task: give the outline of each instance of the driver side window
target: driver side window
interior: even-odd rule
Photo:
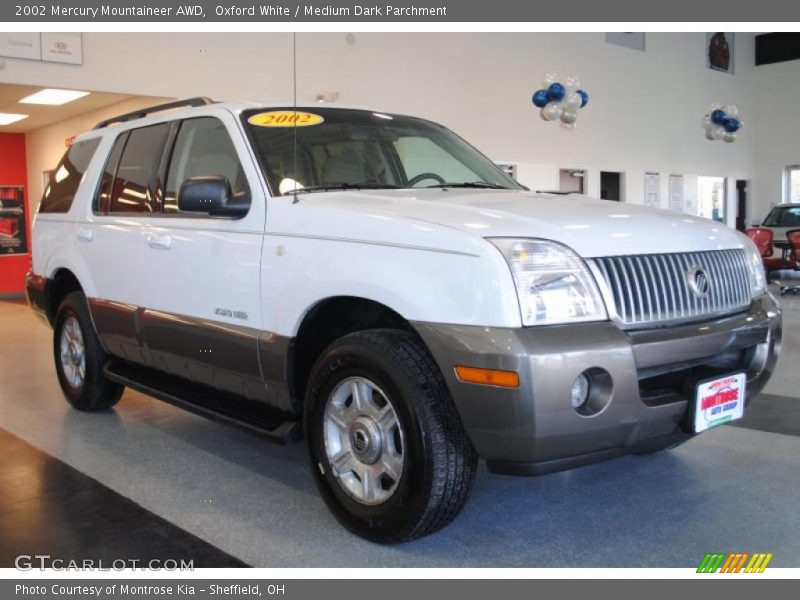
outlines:
[[[426,137],[401,137],[395,143],[395,149],[402,163],[408,180],[412,180],[423,173],[431,173],[439,176],[446,182],[461,182],[482,180],[482,178]],[[420,179],[419,183],[430,185],[436,184],[439,180],[432,178]]]
[[[224,176],[229,180],[233,196],[249,194],[248,184],[234,145],[223,123],[214,117],[200,117],[183,121],[177,136],[171,158],[166,182],[164,198],[164,212],[169,213],[178,213],[177,196],[181,185],[188,179],[203,176]]]

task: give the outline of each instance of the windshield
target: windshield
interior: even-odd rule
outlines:
[[[773,208],[764,221],[762,226],[773,227],[800,227],[800,207],[794,206],[796,207],[777,207]]]
[[[358,110],[315,108],[294,110],[290,107],[282,109],[264,109],[245,111],[243,120],[273,194],[349,189],[449,187],[467,187],[501,189],[524,189],[489,160],[466,142],[444,127],[422,119]],[[296,152],[294,146],[295,134],[297,141]]]

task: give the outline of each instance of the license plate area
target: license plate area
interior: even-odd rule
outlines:
[[[695,396],[693,427],[695,434],[709,429],[742,418],[743,414],[746,395],[746,373],[736,373],[702,381],[697,384]]]

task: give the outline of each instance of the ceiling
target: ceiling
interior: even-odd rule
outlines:
[[[29,114],[28,118],[0,127],[0,132],[12,132],[19,133],[31,131],[57,122],[118,103],[134,97],[129,95],[100,92],[93,92],[86,96],[60,106],[29,104],[19,104],[18,100],[43,89],[43,86],[33,86],[1,83],[0,88],[0,112],[6,113]]]

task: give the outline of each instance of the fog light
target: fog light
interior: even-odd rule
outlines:
[[[573,409],[578,409],[584,405],[588,398],[590,385],[588,377],[582,372],[576,379],[571,390],[571,401]]]

